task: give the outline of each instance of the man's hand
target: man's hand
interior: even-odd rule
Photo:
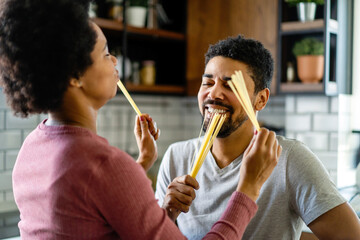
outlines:
[[[166,210],[169,217],[174,221],[175,221],[178,216],[181,212],[188,212],[193,200],[195,199],[195,190],[199,189],[199,185],[197,181],[189,175],[183,175],[185,176],[178,177],[173,180],[168,187],[164,200],[162,208]]]
[[[160,134],[160,130],[156,128],[156,124],[148,114],[143,114],[140,116],[136,116],[134,132],[139,150],[139,156],[137,162],[147,171],[149,170],[156,160],[158,155],[157,150],[156,142],[155,142],[158,138]]]
[[[258,134],[255,134],[248,147],[245,151],[243,156],[242,165],[240,169],[240,177],[237,189],[237,191],[245,193],[248,196],[255,202],[259,195],[261,187],[270,176],[277,163],[282,150],[282,148],[277,141],[275,133],[264,128],[262,128]]]

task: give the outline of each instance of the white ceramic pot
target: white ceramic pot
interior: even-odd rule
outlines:
[[[145,27],[146,16],[147,8],[145,7],[139,7],[131,6],[126,9],[126,18],[127,24],[133,26],[141,28]]]
[[[297,4],[297,8],[298,16],[301,22],[312,21],[314,21],[315,17],[316,9],[316,4],[312,2],[302,2]]]

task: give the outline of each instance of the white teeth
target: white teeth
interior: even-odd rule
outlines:
[[[207,109],[209,113],[217,113],[222,114],[226,112],[226,110],[220,109],[215,109],[210,107]]]

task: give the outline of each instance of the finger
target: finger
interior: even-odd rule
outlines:
[[[141,137],[141,129],[140,120],[140,116],[136,115],[135,117],[134,132],[135,135]]]
[[[179,202],[183,205],[185,205],[189,206],[193,203],[192,202],[195,198],[195,197],[183,194],[178,194],[175,196],[178,201]]]
[[[155,135],[153,135],[154,139],[157,140],[159,138],[160,134],[160,129],[157,129],[157,131]]]
[[[177,199],[173,194],[167,194],[165,198],[168,201],[165,204],[165,208],[169,209],[172,213],[175,209],[175,211],[188,212],[190,205],[184,204]]]
[[[244,153],[244,155],[247,155],[249,153],[253,146],[256,138],[257,137],[257,133],[255,136],[255,133],[249,144]]]
[[[148,128],[148,123],[146,119],[142,114],[139,118],[140,118],[141,134],[142,134],[141,137],[144,137],[149,135]]]
[[[157,126],[156,122],[152,120],[150,122],[149,119],[146,120],[148,120],[149,128],[150,133],[154,136],[157,132]]]
[[[269,131],[269,132],[265,145],[271,147],[274,145],[277,139],[276,140],[276,135],[274,131]],[[275,154],[275,151],[274,152]]]
[[[194,188],[195,189],[199,189],[199,184],[195,178],[194,178],[189,175],[183,175],[185,176],[178,177],[174,179],[174,181],[190,186]]]
[[[186,195],[192,198],[193,199],[195,199],[195,191],[193,187],[191,186],[176,182],[177,181],[173,181],[173,182],[169,184],[167,192],[177,195]]]
[[[265,128],[261,128],[260,131],[261,132],[258,132],[256,140],[254,144],[254,147],[257,148],[262,146],[265,145],[266,142],[269,134],[269,130]]]
[[[277,162],[282,152],[282,146],[280,145],[278,145],[277,152]]]

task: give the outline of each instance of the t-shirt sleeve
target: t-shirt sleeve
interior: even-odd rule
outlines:
[[[303,220],[307,225],[320,216],[335,207],[345,202],[345,200],[338,191],[335,185],[331,180],[327,171],[320,160],[313,154],[309,148],[300,142],[296,142],[288,153],[288,164],[287,169],[288,187],[291,192],[290,197],[291,195],[290,204],[293,209]]]

